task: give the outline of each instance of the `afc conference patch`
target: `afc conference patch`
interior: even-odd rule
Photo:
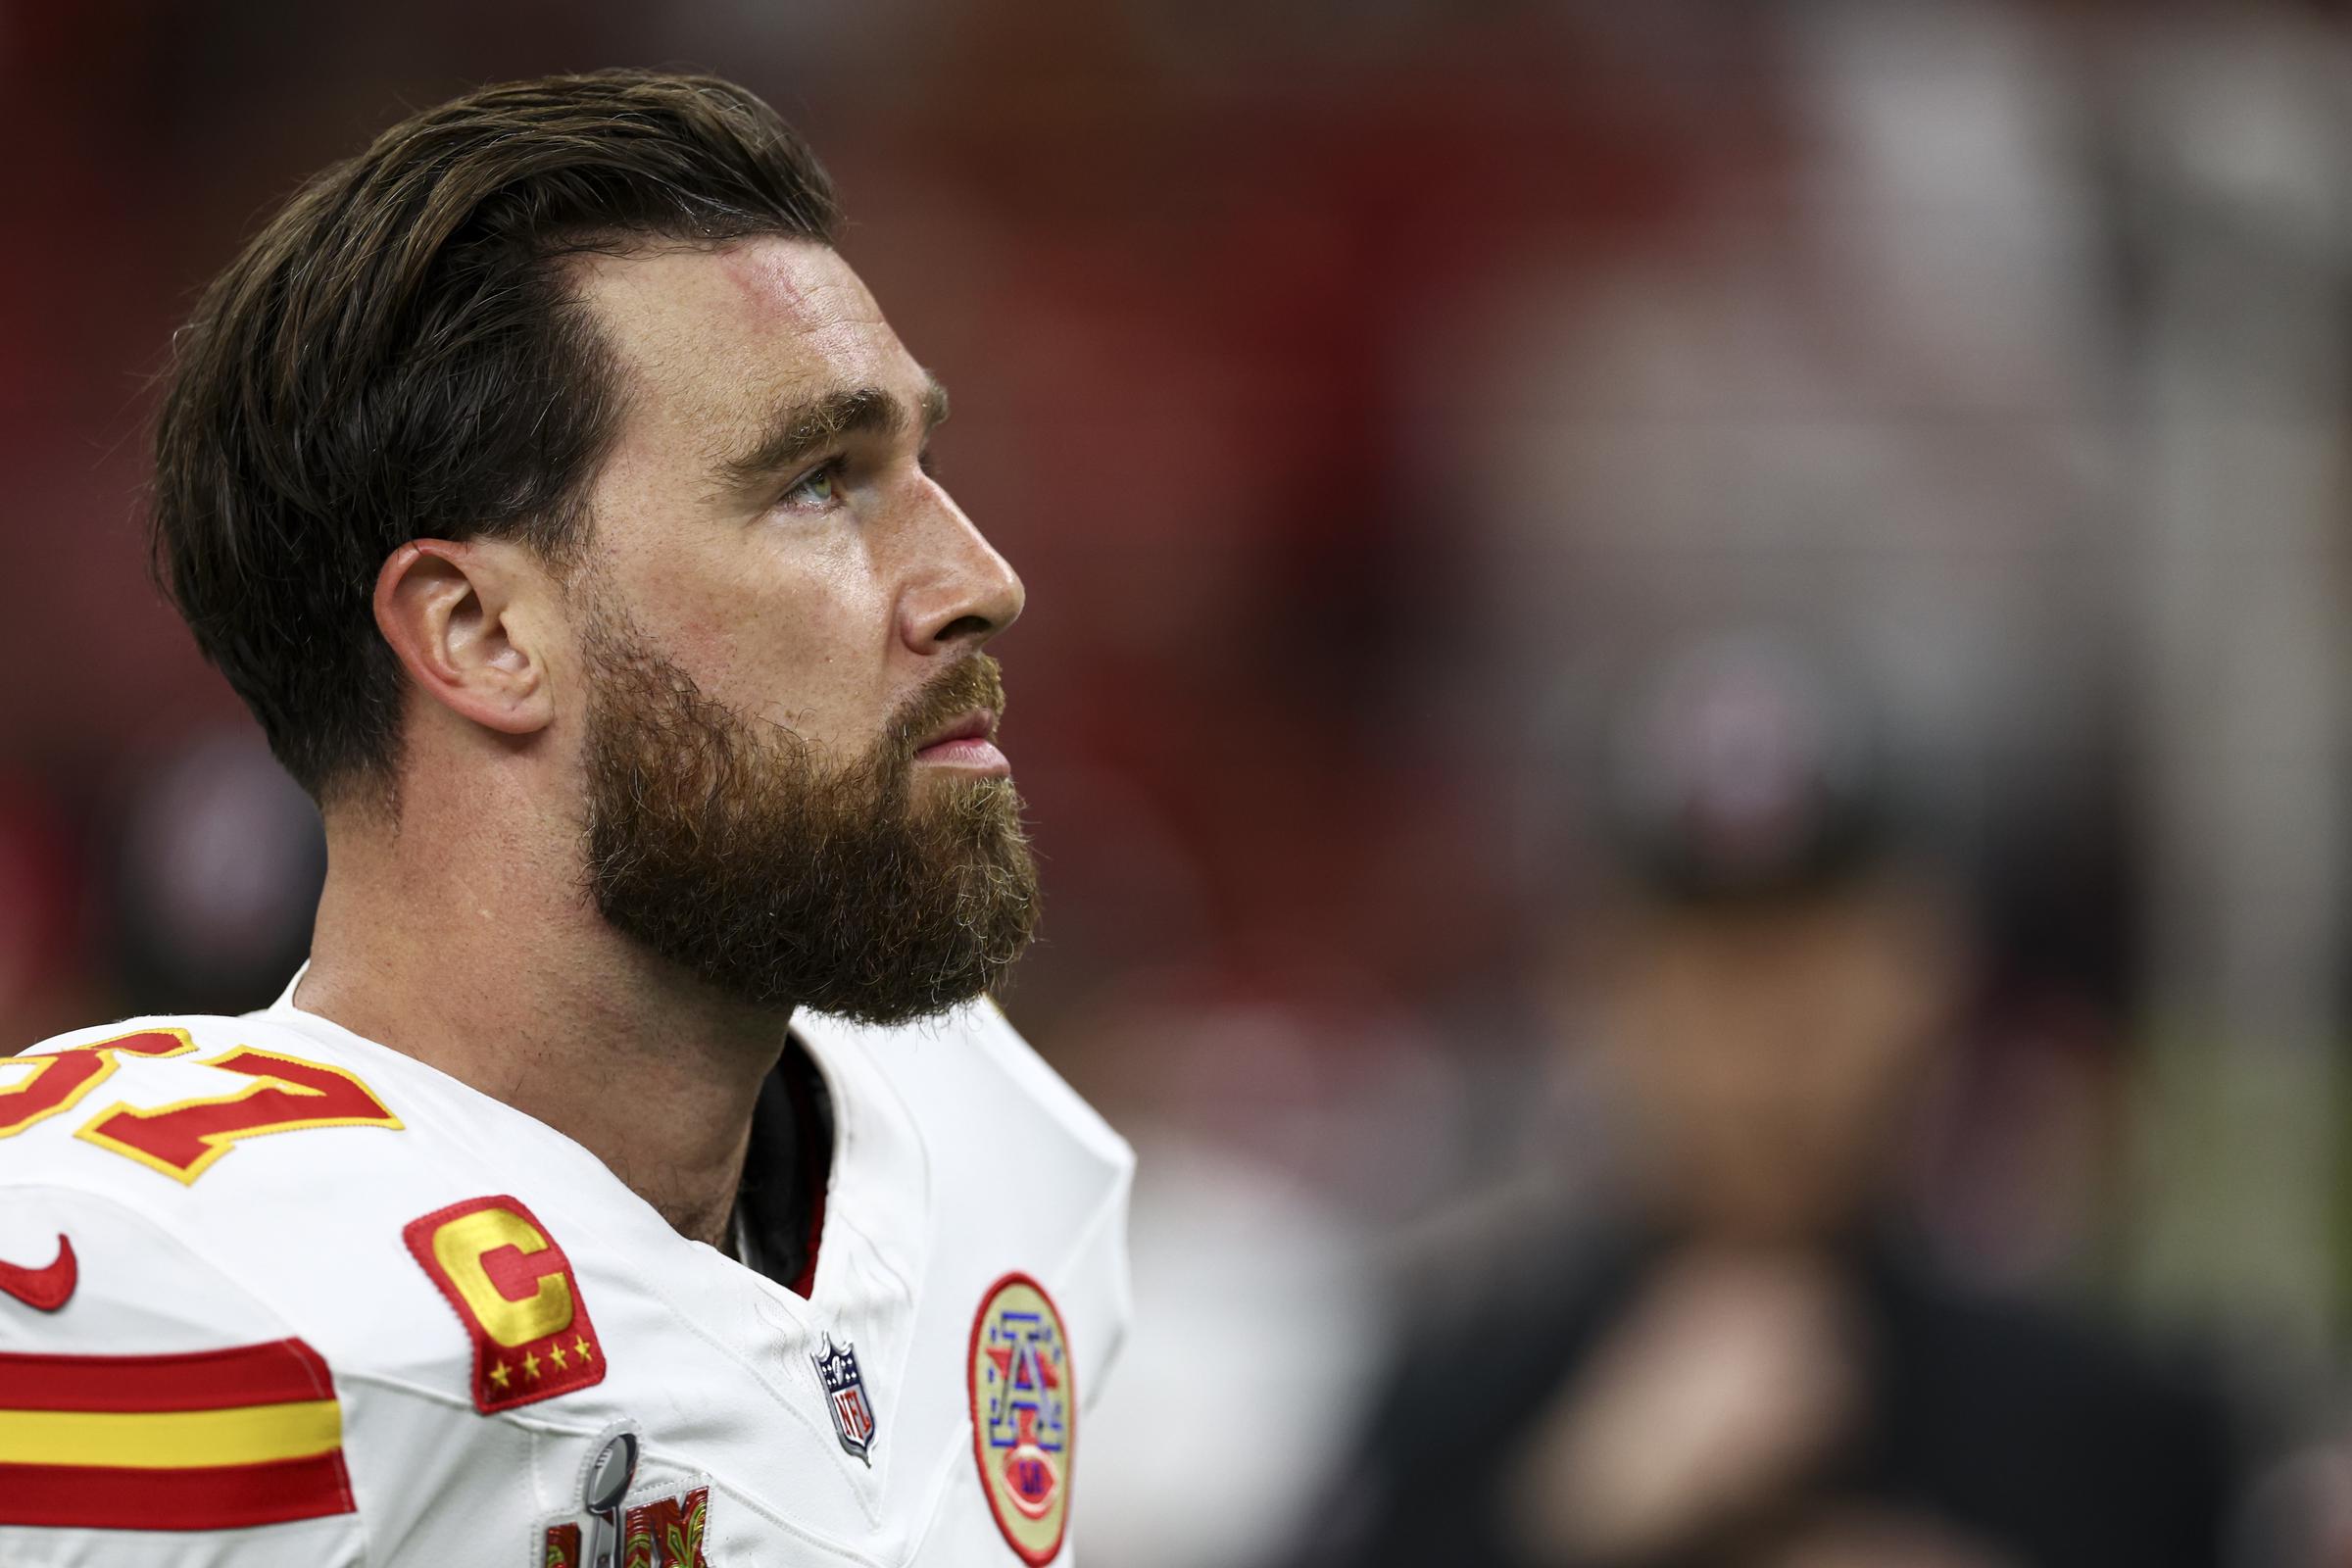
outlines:
[[[1077,1408],[1074,1371],[1061,1316],[1042,1286],[1030,1276],[1015,1272],[1003,1277],[985,1293],[971,1331],[968,1370],[975,1454],[981,1485],[1005,1541],[1025,1563],[1040,1568],[1056,1556],[1066,1534]]]
[[[837,1348],[827,1334],[820,1349],[809,1356],[827,1396],[838,1439],[845,1450],[871,1466],[870,1447],[876,1433],[876,1419],[852,1344]]]

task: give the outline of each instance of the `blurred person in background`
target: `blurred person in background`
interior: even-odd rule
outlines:
[[[1732,642],[1687,658],[1634,709],[1609,745],[1612,836],[1634,877],[1598,942],[1599,1067],[1625,1147],[1607,1213],[1513,1236],[1496,1265],[1453,1282],[1455,1305],[1407,1330],[1321,1562],[1363,1564],[1713,1564],[1915,1568],[2209,1564],[2222,1558],[2233,1494],[2232,1447],[2222,1404],[2194,1382],[2164,1374],[2113,1337],[1962,1284],[1905,1230],[1899,1177],[1955,1022],[1972,956],[1956,895],[1902,831],[1862,723],[1800,662],[1762,644]]]

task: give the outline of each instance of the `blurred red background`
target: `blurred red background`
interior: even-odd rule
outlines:
[[[13,148],[0,265],[0,1020],[15,1043],[132,1008],[258,1005],[301,955],[316,829],[145,575],[138,514],[153,379],[194,292],[298,180],[414,109],[486,79],[626,62],[708,68],[760,90],[815,142],[852,215],[843,247],[956,405],[938,446],[945,480],[1028,582],[1029,612],[1004,642],[1009,743],[1046,859],[1048,934],[1006,1000],[1017,1022],[1147,1150],[1138,1264],[1146,1279],[1252,1279],[1285,1256],[1312,1277],[1240,1309],[1292,1414],[1233,1534],[1271,1540],[1350,1419],[1353,1370],[1381,1342],[1380,1271],[1559,1147],[1577,1068],[1555,1023],[1611,883],[1576,760],[1601,749],[1608,697],[1694,639],[1756,627],[1818,649],[1878,713],[1978,945],[1958,1139],[1918,1199],[1953,1249],[2015,1284],[2237,1345],[2240,1381],[2317,1442],[2345,1327],[2339,1115],[2346,828],[2343,530],[2352,38],[2326,5],[1867,4],[818,0],[791,5],[17,4],[0,6],[0,133]],[[1153,1556],[1150,1488],[1129,1478],[1128,1562],[1242,1560],[1243,1546]]]

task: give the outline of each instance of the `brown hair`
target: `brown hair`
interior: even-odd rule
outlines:
[[[176,345],[157,432],[151,537],[157,575],[213,662],[259,719],[280,762],[318,800],[356,785],[388,800],[400,750],[401,672],[371,617],[373,583],[386,557],[413,537],[517,536],[564,564],[584,537],[588,489],[616,429],[623,399],[611,354],[564,274],[564,258],[662,241],[708,245],[766,232],[829,241],[839,217],[828,178],[803,141],[754,93],[715,77],[612,70],[489,86],[411,118],[306,183],[207,290]]]

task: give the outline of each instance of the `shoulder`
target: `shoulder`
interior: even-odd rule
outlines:
[[[532,1425],[474,1397],[476,1344],[464,1312],[483,1256],[501,1247],[562,1254],[527,1219],[475,1151],[506,1125],[382,1047],[256,1015],[145,1017],[61,1036],[0,1062],[0,1465],[36,1464],[40,1486],[0,1490],[0,1561],[47,1567],[79,1561],[325,1565],[359,1561],[441,1516],[508,1506],[479,1489],[530,1470]],[[492,1286],[475,1315],[513,1303]]]
[[[1136,1158],[1127,1143],[1038,1055],[991,1000],[981,999],[934,1018],[895,1028],[871,1028],[812,1014],[793,1023],[835,1084],[844,1151],[893,1151],[928,1196],[921,1228],[930,1240],[930,1283],[952,1298],[981,1303],[1011,1279],[1027,1279],[1042,1290],[1070,1332],[1083,1399],[1091,1401],[1125,1340],[1131,1313],[1126,1219]]]
[[[13,1468],[23,1484],[0,1489],[0,1559],[36,1565],[92,1560],[101,1544],[124,1562],[344,1563],[361,1560],[356,1499],[342,1445],[346,1411],[324,1356],[265,1302],[206,1261],[154,1219],[94,1192],[18,1182],[0,1188],[0,1468]],[[129,1520],[164,1536],[178,1555],[148,1554],[119,1528]]]
[[[1908,1275],[1882,1286],[1878,1326],[1881,1360],[1909,1393],[1901,1424],[1892,1428],[1887,1446],[1923,1470],[1933,1461],[1948,1497],[1973,1509],[2002,1508],[1995,1498],[2018,1498],[2017,1478],[2028,1474],[2064,1490],[2076,1527],[2096,1533],[2046,1544],[2037,1557],[2081,1561],[2086,1551],[2137,1563],[2213,1562],[2238,1487],[2237,1428],[2221,1380],[2191,1361],[2176,1360],[2120,1329],[2094,1324],[2069,1310],[1974,1286],[1915,1260]],[[2055,1517],[2007,1520],[2026,1538],[2059,1527]],[[1943,1441],[1955,1433],[1969,1438],[1957,1450]]]
[[[1891,1349],[1926,1364],[1925,1375],[1950,1386],[1952,1399],[1984,1401],[2047,1431],[2074,1430],[2083,1444],[2109,1449],[2128,1433],[2192,1446],[2227,1424],[2217,1383],[2192,1362],[2169,1357],[2140,1338],[2053,1303],[1973,1284],[1930,1263],[1908,1259],[1908,1269],[1881,1288]]]
[[[134,1018],[63,1034],[0,1061],[0,1181],[30,1172],[106,1191],[152,1192],[144,1183],[129,1181],[124,1162],[186,1188],[193,1186],[248,1140],[268,1133],[325,1128],[399,1129],[402,1118],[339,1052],[261,1017],[176,1015]],[[317,1155],[318,1144],[304,1143],[299,1153]]]
[[[1027,1152],[1061,1166],[1062,1178],[1123,1195],[1135,1161],[1131,1147],[1025,1041],[991,998],[982,998],[930,1019],[894,1027],[869,1027],[812,1013],[795,1018],[794,1029],[815,1043],[828,1060],[870,1074],[896,1098],[906,1103],[934,1153],[983,1140],[998,1156]]]
[[[199,1328],[230,1327],[251,1316],[330,1355],[339,1374],[368,1370],[438,1380],[440,1366],[462,1344],[447,1311],[431,1315],[431,1286],[403,1240],[407,1223],[482,1188],[442,1106],[418,1103],[414,1079],[347,1045],[261,1016],[174,1015],[136,1018],[59,1036],[0,1063],[0,1204],[23,1233],[0,1262],[24,1264],[24,1249],[64,1235],[81,1254],[121,1250],[120,1268],[82,1255],[76,1318],[144,1321],[161,1309]]]

